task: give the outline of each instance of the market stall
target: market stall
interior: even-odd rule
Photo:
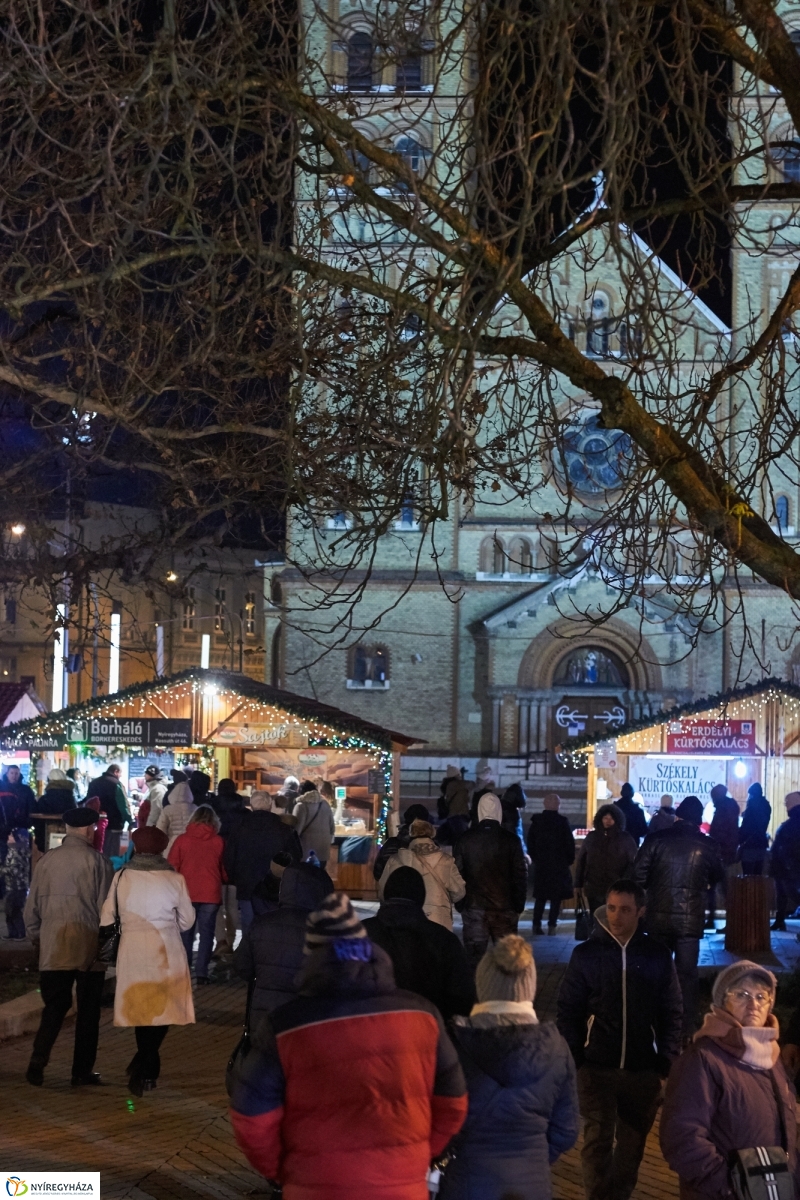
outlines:
[[[560,754],[573,765],[588,765],[587,824],[590,828],[598,805],[618,796],[621,783],[630,782],[638,799],[649,812],[656,811],[663,793],[673,796],[676,804],[686,795],[696,795],[706,804],[714,784],[724,783],[743,809],[750,784],[759,782],[772,806],[771,835],[785,818],[783,799],[788,792],[800,789],[800,686],[771,679],[728,692],[623,727],[612,740],[573,740],[560,748]]]
[[[313,700],[267,685],[240,674],[195,668],[174,676],[139,684],[109,696],[103,696],[3,728],[1,735],[5,753],[30,758],[31,778],[43,782],[52,767],[78,767],[89,777],[99,774],[112,762],[120,765],[123,784],[132,796],[144,791],[144,770],[153,762],[166,772],[171,768],[203,770],[212,776],[212,788],[221,777],[232,777],[243,794],[256,789],[277,793],[288,776],[332,783],[335,790],[337,844],[357,838],[368,839],[356,854],[351,846],[352,865],[361,869],[344,872],[349,887],[366,894],[373,890],[369,866],[376,843],[384,839],[387,815],[399,800],[399,757],[415,740]]]

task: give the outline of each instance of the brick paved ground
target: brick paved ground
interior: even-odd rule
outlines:
[[[133,1032],[113,1028],[110,1008],[103,1011],[98,1068],[109,1083],[102,1089],[70,1089],[71,1025],[60,1036],[42,1089],[32,1088],[23,1081],[32,1038],[26,1037],[4,1044],[0,1050],[0,1166],[5,1172],[77,1168],[101,1170],[104,1198],[129,1196],[136,1200],[221,1200],[266,1194],[262,1178],[252,1172],[234,1145],[227,1117],[223,1075],[227,1058],[238,1037],[245,991],[241,983],[232,980],[196,992],[197,1025],[172,1030],[164,1043],[162,1080],[158,1090],[137,1101],[126,1090],[124,1068],[133,1053]],[[535,950],[539,971],[538,1010],[542,1018],[552,1017],[559,982],[573,945],[569,924],[562,924],[559,937],[536,939]],[[655,1131],[651,1136],[634,1200],[669,1200],[678,1195],[677,1184],[660,1157]],[[555,1200],[583,1200],[577,1147],[555,1165]],[[786,935],[786,951],[780,943],[779,956],[787,965],[797,956]],[[717,939],[705,939],[704,959],[718,957]]]

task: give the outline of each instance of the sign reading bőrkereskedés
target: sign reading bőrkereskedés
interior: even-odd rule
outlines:
[[[669,754],[710,755],[728,754],[747,755],[755,754],[755,722],[742,720],[686,720],[670,723],[667,736],[667,750]]]
[[[120,745],[136,747],[152,746],[167,747],[186,747],[192,744],[192,719],[157,719],[126,717],[92,717],[80,720],[68,721],[67,742],[94,745]]]

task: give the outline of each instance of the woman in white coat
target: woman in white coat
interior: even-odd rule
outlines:
[[[422,875],[425,885],[426,897],[423,910],[427,918],[453,931],[452,906],[465,896],[466,886],[453,857],[440,849],[433,840],[434,828],[429,822],[418,819],[412,822],[409,832],[411,839],[408,846],[400,849],[388,861],[378,885],[378,897],[382,900],[385,883],[394,870],[402,866],[410,866]]]
[[[137,1051],[128,1069],[130,1090],[136,1097],[155,1087],[160,1069],[159,1048],[170,1026],[195,1023],[190,974],[186,954],[180,935],[194,925],[195,913],[184,878],[162,857],[167,845],[167,833],[150,825],[132,832],[135,853],[129,863],[116,874],[101,913],[101,926],[113,926],[118,912],[122,932],[117,956],[114,1025],[135,1029]]]
[[[166,833],[168,838],[167,850],[171,849],[175,840],[185,832],[191,819],[197,808],[191,791],[187,783],[179,782],[169,794],[167,806],[163,808],[161,814],[156,823],[156,827]]]

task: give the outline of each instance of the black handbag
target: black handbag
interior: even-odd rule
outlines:
[[[794,1200],[795,1190],[787,1152],[788,1140],[782,1101],[773,1071],[770,1071],[770,1079],[777,1106],[783,1146],[777,1147],[755,1147],[737,1151],[732,1155],[731,1182],[737,1200]]]
[[[255,977],[249,981],[243,1027],[243,1031],[228,1061],[225,1079],[227,1095],[232,1095],[236,1073],[243,1063],[252,1048],[251,1032],[250,1028],[251,1020],[251,1006],[255,983]]]
[[[576,941],[583,941],[589,938],[591,931],[592,920],[590,912],[586,907],[581,896],[576,902],[575,934],[574,935]]]
[[[111,926],[101,928],[100,933],[97,956],[97,961],[108,967],[116,966],[121,935],[121,923],[119,915],[118,898],[119,881],[125,869],[123,868],[118,874],[115,881],[115,902],[114,921]]]

